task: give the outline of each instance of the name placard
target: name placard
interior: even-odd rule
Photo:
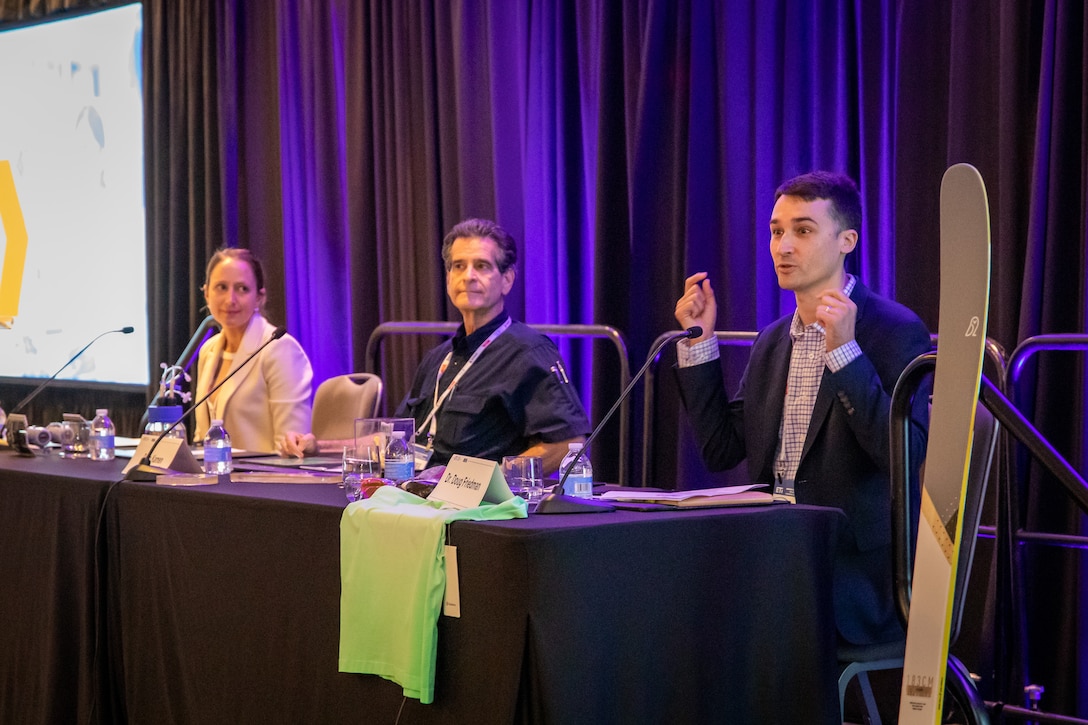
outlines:
[[[461,455],[454,455],[447,464],[444,474],[428,497],[429,500],[438,500],[449,504],[458,509],[472,508],[480,505],[483,500],[492,503],[500,503],[513,497],[499,465],[493,461]]]
[[[185,439],[174,437],[167,437],[162,440],[155,449],[150,461],[150,465],[168,470],[185,473],[202,473],[203,469],[192,453]],[[144,433],[130,461],[123,469],[123,473],[127,473],[130,469],[139,464],[151,448],[158,436]]]

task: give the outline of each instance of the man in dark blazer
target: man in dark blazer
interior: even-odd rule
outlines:
[[[765,328],[757,337],[737,395],[731,400],[725,391],[715,338],[716,306],[714,292],[705,272],[688,277],[674,313],[682,327],[701,326],[703,337],[678,345],[678,373],[681,395],[709,470],[729,469],[747,458],[750,481],[773,485],[775,491],[799,502],[843,509],[850,525],[837,559],[833,590],[839,635],[847,642],[861,644],[889,641],[903,636],[894,609],[890,526],[889,443],[890,396],[902,370],[912,359],[930,350],[930,335],[921,320],[908,309],[871,291],[844,270],[845,257],[856,248],[861,221],[860,195],[851,178],[826,172],[813,172],[787,181],[777,190],[770,222],[770,250],[780,286],[794,292],[798,309]],[[912,417],[912,452],[920,458],[926,438],[928,396],[918,395]]]

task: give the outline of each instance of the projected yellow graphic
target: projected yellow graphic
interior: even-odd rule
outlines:
[[[6,238],[6,244],[2,267],[0,271],[0,326],[7,328],[11,327],[17,314],[22,284],[27,249],[28,237],[11,170],[9,161],[0,161],[0,222]]]

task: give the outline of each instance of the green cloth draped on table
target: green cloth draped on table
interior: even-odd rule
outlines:
[[[380,488],[371,498],[349,504],[342,515],[340,527],[341,555],[341,582],[339,671],[374,674],[401,684],[405,695],[426,704],[433,702],[438,618],[443,600],[445,577],[444,527],[454,520],[493,520],[527,517],[526,500],[516,496],[502,503],[461,510],[447,508],[394,487]]]

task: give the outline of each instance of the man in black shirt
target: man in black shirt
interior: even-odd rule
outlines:
[[[396,416],[415,418],[417,443],[430,446],[433,452],[429,465],[444,465],[454,453],[499,461],[506,455],[530,455],[543,457],[545,475],[557,470],[570,442],[583,441],[591,427],[554,342],[522,323],[511,320],[503,302],[515,281],[517,252],[513,238],[493,221],[470,218],[455,225],[444,238],[442,252],[447,272],[447,294],[462,316],[462,324],[454,337],[429,352],[419,366],[410,392],[398,408]],[[301,455],[336,446],[344,442],[316,442],[312,436],[291,433],[279,448],[284,455]]]

